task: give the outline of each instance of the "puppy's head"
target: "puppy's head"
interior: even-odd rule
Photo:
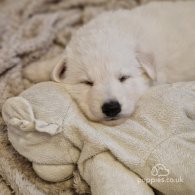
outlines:
[[[63,58],[55,67],[53,71],[53,81],[62,82],[66,84],[67,89],[83,112],[90,120],[103,123],[107,125],[118,125],[130,116],[134,111],[136,103],[142,94],[147,90],[150,85],[151,81],[155,79],[155,72],[153,64],[154,61],[152,55],[141,51],[140,49],[133,44],[127,42],[127,39],[116,36],[106,36],[101,32],[94,34],[92,31],[84,34],[78,33],[74,36],[67,47]]]

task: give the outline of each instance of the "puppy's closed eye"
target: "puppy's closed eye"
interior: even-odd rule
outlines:
[[[91,81],[85,80],[86,81],[81,81],[80,83],[90,86],[93,86],[95,84]]]
[[[124,82],[125,81],[131,77],[130,75],[122,75],[124,76],[120,76],[119,79],[120,82]]]

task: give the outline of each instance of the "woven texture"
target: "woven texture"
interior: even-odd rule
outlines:
[[[106,10],[113,10],[121,8],[130,9],[143,3],[149,2],[146,0],[41,0],[37,1],[29,0],[22,0],[18,1],[8,0],[0,0],[0,95],[0,109],[7,98],[17,95],[30,86],[38,82],[49,80],[49,72],[45,71],[52,68],[56,57],[62,53],[72,34],[77,28],[85,23],[98,14]],[[37,177],[32,170],[30,163],[16,152],[12,147],[7,138],[7,133],[5,125],[0,114],[0,174],[4,180],[0,179],[0,194],[10,194],[14,192],[16,194],[38,194],[76,194],[75,190],[81,193],[86,192],[85,188],[80,181],[79,177],[75,176],[77,183],[73,186],[73,179],[68,181],[54,184],[46,182]],[[80,186],[78,182],[82,184]]]

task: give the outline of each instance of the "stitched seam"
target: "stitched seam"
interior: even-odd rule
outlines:
[[[183,134],[184,132],[181,133],[173,134],[165,139],[161,141],[157,144],[154,146],[153,150],[151,150],[151,151],[148,155],[145,160],[145,164],[146,163],[151,155],[157,148],[159,146],[165,142],[169,139],[170,139],[176,136]]]

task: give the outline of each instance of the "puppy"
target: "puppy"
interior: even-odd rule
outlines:
[[[65,51],[63,59],[56,65],[53,71],[53,79],[58,82],[62,82],[66,84],[67,89],[78,104],[85,115],[91,120],[109,125],[117,125],[121,123],[133,113],[138,100],[145,92],[150,87],[157,84],[168,83],[172,83],[180,81],[189,81],[195,79],[195,2],[191,1],[185,2],[157,2],[136,8],[130,11],[126,10],[113,11],[105,13],[92,20],[77,31],[73,36]]]

